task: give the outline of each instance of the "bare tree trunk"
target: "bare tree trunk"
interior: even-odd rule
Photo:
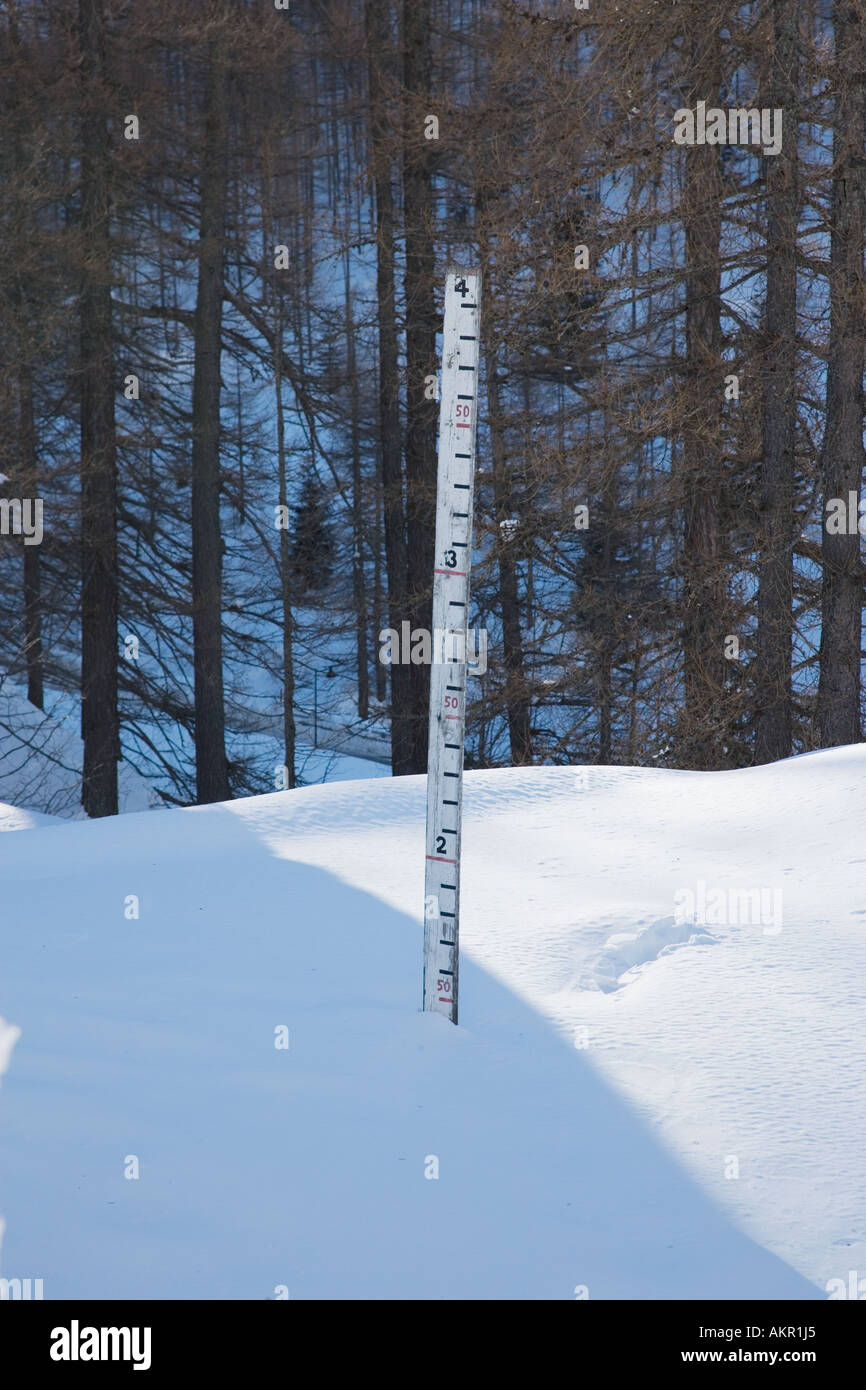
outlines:
[[[230,799],[226,752],[222,657],[222,539],[220,521],[220,388],[224,251],[228,155],[227,112],[227,72],[222,62],[219,41],[211,40],[206,78],[205,123],[200,166],[201,193],[197,296],[194,327],[194,371],[192,409],[192,496],[194,691],[197,798],[200,804]]]
[[[284,753],[288,788],[296,787],[296,729],[294,715],[295,686],[293,656],[294,621],[292,603],[291,576],[291,551],[289,529],[282,525],[279,534],[283,644],[283,721]],[[277,425],[279,506],[285,509],[280,515],[288,517],[288,495],[282,374],[283,324],[281,299],[277,297],[278,308],[275,336],[277,348],[274,359]],[[280,290],[275,287],[275,295],[279,296]]]
[[[772,7],[774,30],[771,107],[783,109],[783,140],[780,154],[766,157],[768,210],[766,306],[762,456],[760,483],[761,529],[758,575],[756,661],[756,713],[755,761],[762,764],[790,756],[792,745],[792,710],[791,669],[793,630],[794,462],[796,414],[796,248],[798,207],[797,140],[798,7],[795,0],[776,0]]]
[[[379,416],[384,532],[390,626],[399,633],[407,612],[407,559],[402,481],[399,406],[399,366],[395,300],[394,250],[395,225],[389,149],[389,138],[383,68],[384,54],[391,42],[387,0],[365,0],[365,20],[368,49],[371,136],[377,227],[377,316],[379,359]],[[390,669],[392,774],[403,775],[415,771],[412,746],[412,693],[408,666],[393,664]]]
[[[25,200],[24,207],[16,206],[21,200],[17,186],[9,216],[11,225],[15,272],[11,297],[17,323],[18,370],[17,374],[18,412],[17,429],[22,490],[25,497],[36,499],[40,492],[34,412],[33,353],[31,324],[34,311],[29,302],[26,272],[22,272],[21,261],[27,261],[27,247],[32,245],[38,229]],[[41,710],[44,706],[44,680],[41,617],[41,570],[39,546],[24,545],[23,550],[24,654],[27,677],[27,695],[29,702]],[[10,89],[11,141],[16,182],[20,179],[27,185],[25,147],[29,125],[26,109],[22,109],[28,61],[21,48],[15,5],[9,7],[8,28],[11,51],[22,64],[21,71],[11,77]]]
[[[44,707],[44,678],[41,621],[41,570],[38,546],[24,545],[24,642],[27,679],[27,699],[40,710]],[[39,494],[33,402],[33,380],[29,363],[22,358],[19,374],[19,435],[21,454],[22,477],[25,496],[36,498]]]
[[[386,625],[386,606],[382,576],[382,558],[384,521],[383,512],[383,493],[381,473],[381,457],[377,461],[375,484],[376,497],[374,577],[373,584],[374,650],[378,653],[378,645],[374,636]],[[382,704],[387,696],[387,675],[384,665],[378,659],[374,662],[376,698]]]
[[[430,0],[403,0],[403,28],[405,111],[403,137],[403,174],[405,253],[407,424],[405,448],[409,619],[413,628],[432,629],[432,588],[435,540],[437,404],[425,390],[425,379],[436,372],[436,316],[434,294],[435,248],[431,154],[436,142],[425,139],[424,122],[432,57],[430,41]],[[420,664],[411,666],[412,734],[412,771],[426,771],[430,688],[430,667]]]
[[[511,536],[499,524],[513,516],[513,501],[509,484],[499,386],[496,371],[495,350],[491,340],[490,317],[482,315],[482,335],[484,343],[495,517],[499,531],[496,543],[499,580],[499,596],[502,625],[505,684],[505,702],[512,764],[520,765],[532,762],[530,699],[524,668],[518,582],[514,548],[519,543],[517,535]],[[485,264],[485,281],[489,284],[489,275]]]
[[[697,144],[686,150],[684,196],[686,377],[679,479],[683,514],[683,535],[681,555],[684,675],[684,713],[679,727],[677,761],[687,767],[711,768],[719,764],[720,695],[724,684],[723,615],[725,589],[719,535],[719,516],[722,469],[722,436],[723,391],[721,348],[721,261],[720,254],[722,189],[719,148]],[[721,58],[719,33],[701,29],[701,16],[693,15],[689,69],[694,99],[713,100],[721,88]]]
[[[369,688],[366,585],[364,562],[363,483],[361,465],[359,399],[355,345],[355,330],[351,290],[349,253],[347,249],[344,264],[347,364],[349,378],[351,446],[352,454],[352,572],[356,641],[357,705],[359,717],[366,720],[369,713]]]
[[[863,441],[864,301],[864,222],[863,153],[866,140],[866,45],[861,8],[850,0],[838,0],[833,10],[836,54],[830,273],[830,342],[827,368],[826,417],[822,459],[825,524],[822,529],[822,613],[818,712],[819,738],[823,748],[860,741],[860,665],[863,580],[859,534],[829,534],[826,525],[826,504],[832,498],[847,501],[851,492],[859,499],[864,458]]]
[[[80,311],[81,380],[81,681],[83,757],[82,803],[89,817],[117,814],[117,764],[120,754],[117,696],[117,611],[116,464],[111,296],[110,196],[110,147],[105,105],[104,19],[101,0],[80,0],[78,13],[82,92],[81,139],[81,228],[84,258]]]
[[[614,713],[613,660],[617,644],[618,617],[614,589],[614,540],[617,516],[616,464],[611,460],[606,462],[601,500],[602,540],[600,560],[601,604],[605,619],[602,630],[599,658],[599,764],[608,765],[612,762]]]

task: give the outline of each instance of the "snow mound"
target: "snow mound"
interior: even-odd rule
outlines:
[[[6,1022],[4,1018],[0,1015],[0,1079],[8,1068],[13,1047],[20,1036],[20,1029]]]
[[[62,818],[19,808],[0,801],[0,832],[32,829],[43,826],[62,824]]]
[[[462,902],[461,1027],[419,1013],[424,857],[424,778],[316,786],[220,805],[66,824],[0,838],[0,1009],[21,1031],[0,1097],[0,1188],[6,1225],[3,1276],[44,1276],[45,1297],[273,1298],[286,1288],[292,1298],[812,1298],[866,1263],[866,1094],[866,954],[861,843],[866,803],[866,749],[858,746],[744,772],[705,774],[629,769],[516,768],[467,775]],[[675,919],[686,894],[697,904],[737,901],[737,916],[711,924]],[[778,928],[741,916],[744,903],[784,900]],[[595,973],[597,989],[575,990],[574,978]]]
[[[704,930],[696,930],[693,924],[679,921],[672,915],[651,921],[639,927],[637,931],[614,933],[608,939],[604,950],[595,957],[581,980],[580,988],[608,992],[623,988],[638,979],[647,965],[684,945],[706,945],[715,943],[716,938]]]

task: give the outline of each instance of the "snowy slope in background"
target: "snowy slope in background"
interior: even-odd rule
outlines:
[[[84,746],[73,721],[55,712],[44,712],[32,705],[20,688],[4,677],[0,683],[0,801],[63,819],[82,819],[85,814],[81,805],[81,774]],[[141,775],[126,762],[118,765],[118,799],[121,812],[143,811],[163,804]],[[0,823],[0,830],[24,826]]]
[[[312,787],[218,806],[54,827],[0,838],[0,1011],[20,1032],[0,1095],[0,1209],[6,1221],[1,1274],[45,1279],[45,1296],[270,1297],[283,1284],[293,1297],[571,1298],[585,1284],[591,1297],[822,1297],[826,1281],[866,1267],[864,1218],[866,901],[860,831],[866,807],[866,748],[854,747],[733,774],[695,774],[608,768],[503,770],[466,776],[460,1029],[419,1013],[425,779],[414,778]],[[698,885],[782,893],[782,924],[682,921],[676,906]],[[279,1027],[290,1030],[289,1050],[273,1046]],[[133,1154],[141,1167],[138,1181],[123,1178]],[[139,919],[123,915],[131,894],[139,898]]]
[[[63,824],[63,818],[19,808],[0,801],[0,833]]]

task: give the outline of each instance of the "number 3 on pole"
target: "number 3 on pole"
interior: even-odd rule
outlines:
[[[431,671],[427,793],[423,1007],[458,1022],[459,932],[462,788],[467,667],[466,661],[478,390],[481,272],[454,268],[446,276],[440,402],[435,553],[433,581],[433,629],[444,636],[443,650],[434,649]]]

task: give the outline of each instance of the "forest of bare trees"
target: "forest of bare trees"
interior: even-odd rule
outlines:
[[[0,8],[0,679],[42,710],[81,711],[84,810],[93,817],[117,812],[119,759],[138,769],[168,805],[211,801],[301,784],[313,710],[357,739],[389,741],[395,775],[426,770],[429,667],[381,661],[382,630],[429,629],[435,515],[438,341],[446,266],[480,266],[485,284],[471,628],[488,633],[487,670],[470,679],[466,765],[613,763],[725,770],[860,740],[863,588],[864,193],[866,149],[866,0],[132,0],[6,0]]]

